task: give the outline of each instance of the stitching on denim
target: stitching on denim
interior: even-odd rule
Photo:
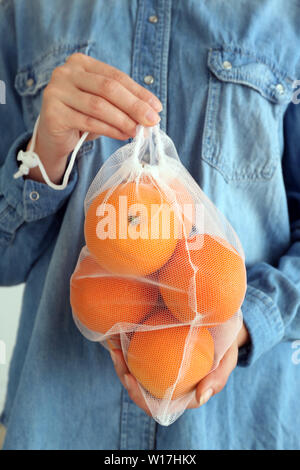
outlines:
[[[95,145],[95,141],[89,141],[85,143],[84,143],[80,149],[77,155],[76,159],[77,161],[84,155],[85,155],[93,150]]]
[[[287,93],[283,96],[279,96],[276,93],[276,85],[271,81],[264,81],[252,78],[250,74],[248,79],[238,78],[238,77],[246,74],[246,72],[242,72],[239,70],[245,66],[237,66],[236,70],[225,72],[219,64],[222,52],[222,49],[210,49],[208,59],[208,66],[213,73],[222,81],[237,83],[254,88],[264,96],[279,103],[286,101],[291,97],[293,91],[292,88],[292,83],[286,83]],[[261,64],[266,66],[274,75],[277,83],[283,81],[291,80],[284,71],[280,71],[265,61],[257,60],[256,56],[252,54],[242,54],[253,58],[256,64]]]
[[[43,58],[39,59],[38,63],[34,63],[24,71],[19,71],[15,78],[15,88],[20,95],[25,99],[31,100],[35,96],[46,86],[49,81],[54,68],[63,62],[62,58],[64,58],[68,55],[68,51],[73,53],[82,51],[89,52],[91,47],[89,45],[81,46],[66,46],[66,48],[61,48],[59,53],[53,49],[48,53]],[[26,81],[28,77],[34,75],[35,77],[35,84],[30,88],[26,88]],[[39,66],[45,62],[50,56],[54,60],[46,66],[43,70],[38,70]],[[32,116],[32,110],[29,111]],[[88,43],[92,45],[92,42]]]
[[[2,211],[0,213],[0,225],[4,219],[11,213],[11,209],[13,209],[8,205],[10,204],[6,204],[6,208],[5,206]]]
[[[140,416],[139,417],[141,426],[142,434],[142,438],[141,445],[142,443],[142,448],[146,450],[149,450],[148,443],[149,443],[150,425],[150,420],[149,416],[144,413]],[[141,410],[138,410],[139,414],[141,413]]]
[[[128,410],[129,404],[127,400],[125,394],[126,392],[122,387],[121,392],[121,403],[120,430],[120,449],[124,450],[128,447],[127,444],[127,434],[128,414]]]
[[[167,105],[168,89],[167,84],[168,62],[170,41],[171,25],[171,14],[172,2],[169,1],[165,4],[160,6],[163,10],[164,23],[160,23],[160,27],[163,39],[162,41],[163,47],[161,58],[160,77],[160,82],[161,100],[165,103],[164,108],[161,114],[161,128],[166,131],[167,127]],[[160,48],[158,44],[157,50],[160,51]]]
[[[12,244],[14,239],[14,233],[9,233],[4,231],[0,229],[0,246],[5,247],[5,248]]]
[[[261,291],[250,285],[248,285],[247,288],[246,297],[251,296],[260,300],[261,300],[267,308],[271,307],[275,309],[277,308],[272,299],[266,294]]]
[[[141,30],[143,22],[144,7],[144,3],[142,1],[142,7],[140,2],[138,3],[137,18],[135,32],[134,36],[135,38],[133,46],[132,67],[132,78],[136,80],[137,82],[139,79],[139,72],[140,74],[138,56],[141,50]],[[143,8],[142,12],[141,8]]]
[[[159,21],[155,28],[156,31],[155,36],[155,43],[153,44],[154,58],[154,63],[152,64],[153,68],[153,73],[154,77],[159,75],[162,79],[162,60],[161,53],[162,49],[164,50],[166,45],[164,40],[160,40],[164,33],[164,29],[165,25],[163,21]],[[160,4],[157,9],[158,17],[162,19],[165,12],[164,9],[165,9],[164,0]],[[157,84],[157,81],[154,83]]]
[[[67,53],[68,51],[72,51],[76,52],[76,51],[90,47],[95,42],[93,41],[89,40],[81,43],[70,44],[66,44],[62,43],[48,50],[47,53],[40,57],[35,61],[30,64],[28,64],[22,68],[18,71],[17,76],[28,73],[28,71],[33,69],[37,67],[51,56],[56,55]]]
[[[257,91],[269,100],[274,102],[280,104],[290,99],[292,93],[289,88],[284,97],[278,96],[276,92],[276,86],[273,82],[269,81],[262,81],[254,78],[249,75],[247,76],[250,77],[238,78],[242,76],[247,74],[240,72],[240,70],[236,70],[235,73],[226,73],[218,67],[214,67],[215,62],[211,61],[209,64],[210,69],[219,80],[226,82],[240,84],[247,86]]]
[[[216,116],[220,109],[220,107],[217,102],[221,95],[221,87],[226,85],[216,78],[212,72],[209,72],[208,96],[205,114],[202,143],[202,159],[221,174],[227,183],[232,182],[259,180],[263,181],[268,180],[272,177],[280,160],[279,132],[280,118],[280,112],[284,110],[288,106],[278,105],[275,109],[274,125],[276,129],[277,138],[274,144],[274,151],[271,156],[259,169],[255,168],[251,170],[244,168],[232,168],[225,165],[220,158],[221,150],[217,148],[218,143],[218,139],[214,139],[216,123]],[[213,51],[211,48],[208,55],[208,65],[209,65]],[[275,106],[273,103],[269,106]]]
[[[280,334],[280,339],[283,339],[285,329],[284,324],[277,306],[274,303],[270,297],[260,291],[259,291],[251,286],[253,288],[247,292],[247,296],[251,297],[256,300],[260,301],[257,305],[263,317],[267,324],[271,326],[275,326],[278,334]],[[270,315],[265,315],[265,308],[270,309]],[[273,341],[274,345],[276,343]],[[272,314],[276,313],[276,315]]]
[[[285,79],[285,78],[293,82],[295,78],[290,77],[285,71],[277,68],[274,62],[270,60],[267,56],[259,54],[257,54],[249,50],[239,46],[239,47],[235,46],[231,47],[227,45],[219,47],[210,50],[213,50],[211,51],[227,52],[236,53],[254,58],[256,62],[261,63],[266,65],[273,71],[275,75],[277,74],[281,77]]]
[[[235,170],[230,172],[230,167],[229,169],[230,175],[226,169],[227,167],[218,158],[220,155],[220,150],[214,151],[210,142],[210,138],[212,141],[214,133],[213,129],[209,129],[206,135],[206,127],[207,123],[213,128],[212,119],[208,120],[206,117],[208,113],[206,111],[205,115],[205,119],[203,135],[202,159],[221,174],[227,183],[237,181],[250,180],[260,180],[264,181],[271,178],[277,166],[279,156],[276,152],[276,158],[274,157],[266,162],[264,166],[259,169],[254,168],[252,172],[250,173],[245,170]],[[213,107],[217,108],[212,100],[213,106],[209,106],[209,110]],[[279,153],[279,143],[277,143],[277,149]]]
[[[18,213],[17,209],[8,203],[7,204],[3,211],[1,212],[0,217],[0,230],[1,230],[12,235],[23,223],[23,217]]]
[[[153,418],[150,418],[149,429],[149,440],[148,444],[149,446],[149,450],[155,450],[156,446],[156,438],[157,428],[157,424]]]
[[[215,122],[217,111],[215,103],[216,103],[217,88],[214,83],[214,80],[211,73],[209,77],[208,94],[205,115],[204,127],[203,138],[203,145],[202,152],[204,159],[206,154],[210,160],[214,160],[212,155],[214,151],[213,148],[213,123]]]
[[[21,85],[25,82],[25,77],[28,73],[28,69],[26,72],[19,72],[16,76],[15,83],[15,87],[18,92],[21,96],[24,102],[24,105],[28,113],[29,118],[31,122],[31,125],[33,125],[37,117],[38,111],[36,108],[35,104],[40,97],[43,90],[49,81],[52,72],[54,68],[52,63],[49,67],[44,70],[41,77],[46,77],[35,84],[33,91],[24,94],[24,87]],[[83,45],[79,46],[77,45],[75,51],[73,45],[72,48],[72,52],[77,52],[84,48],[88,54],[91,50],[94,41],[90,41],[87,43],[83,43],[89,45],[88,47]],[[53,56],[53,50],[62,50],[62,47],[53,49],[39,61],[39,64],[43,62],[48,56]],[[64,52],[63,57],[67,56],[66,55],[66,47],[69,51],[70,46],[63,47]],[[61,57],[57,56],[55,63],[61,62]],[[34,70],[36,66],[32,65],[30,70]],[[86,145],[85,143],[83,147]],[[81,153],[79,156],[83,154]]]

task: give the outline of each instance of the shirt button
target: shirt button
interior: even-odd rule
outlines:
[[[38,200],[40,196],[38,192],[36,191],[32,191],[29,196],[32,201],[36,201]]]
[[[232,68],[232,66],[231,62],[227,61],[224,61],[223,63],[223,67],[224,69],[228,69],[228,70]]]
[[[158,17],[155,15],[153,15],[148,18],[148,19],[150,23],[156,24],[158,21]]]
[[[148,85],[152,85],[154,82],[154,77],[151,75],[146,75],[144,78],[144,83]]]
[[[284,89],[283,85],[279,83],[279,84],[276,85],[276,89],[278,93],[282,95],[284,93]]]
[[[30,87],[34,84],[34,80],[31,78],[26,81],[26,86],[28,87]]]

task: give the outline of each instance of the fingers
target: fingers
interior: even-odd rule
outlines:
[[[72,89],[66,90],[61,89],[58,93],[60,100],[66,105],[75,110],[88,116],[90,116],[113,128],[117,128],[122,134],[130,136],[135,136],[137,123],[124,112],[103,98],[94,94],[83,92],[74,86]]]
[[[150,411],[147,405],[136,379],[130,374],[126,375],[126,388],[130,398],[135,404],[145,411],[148,416],[152,416]]]
[[[238,345],[239,348],[246,344],[248,344],[250,341],[250,336],[247,328],[244,322],[243,323],[237,337],[237,341]]]
[[[120,349],[113,349],[111,352],[111,357],[117,374],[121,382],[126,389],[125,375],[130,373],[129,372],[122,352]]]
[[[60,181],[65,170],[69,153],[75,148],[78,138],[84,132],[88,133],[88,140],[93,140],[99,136],[104,136],[123,141],[135,136],[137,124],[152,126],[161,121],[158,113],[162,108],[160,101],[148,90],[138,84],[125,73],[104,63],[79,53],[70,56],[66,63],[54,69],[50,81],[43,92],[43,96],[36,142],[36,149],[43,163],[49,178],[55,182]],[[43,178],[39,171],[34,175],[35,170],[31,168],[30,177],[43,182]]]
[[[160,112],[162,109],[162,104],[154,94],[140,85],[127,74],[116,68],[108,64],[102,62],[89,56],[80,53],[78,54],[73,54],[67,62],[77,65],[79,64],[88,73],[100,75],[120,84],[138,98],[151,106],[155,111]]]
[[[108,337],[110,338],[106,340],[108,346],[110,350],[110,352],[115,349],[121,349],[121,339],[119,334],[115,334],[115,335]]]
[[[75,129],[84,132],[88,132],[91,134],[102,135],[120,140],[127,140],[130,136],[111,125],[71,108],[58,99],[57,99],[56,95],[51,98],[51,102],[45,111],[43,118],[49,121],[48,129],[51,129],[53,135],[57,132],[63,132],[67,130]],[[50,102],[49,92],[47,98]]]
[[[220,392],[224,388],[231,373],[237,365],[238,352],[237,341],[228,349],[217,368],[206,377],[200,381],[195,391],[194,397],[187,408],[197,408],[203,405],[214,395]],[[130,373],[126,364],[122,351],[119,349],[112,349],[111,354],[116,372],[122,384],[126,388],[131,399],[151,417],[151,414],[136,379]]]
[[[143,93],[139,92],[138,96],[133,93],[120,82],[107,76],[89,72],[76,70],[73,75],[72,79],[74,84],[78,89],[83,90],[89,94],[103,98],[102,102],[105,100],[115,107],[127,114],[132,120],[145,126],[152,126],[158,123],[160,119],[158,112],[153,109],[153,108],[148,101],[154,98],[149,98],[148,93]],[[141,98],[142,95],[144,99]]]
[[[136,405],[143,409],[150,417],[151,415],[150,411],[146,403],[142,393],[136,380],[130,373],[126,364],[122,351],[119,349],[113,349],[111,352],[111,357],[115,367],[116,372],[121,382],[126,389],[132,401],[134,401]]]
[[[51,80],[44,93],[45,100],[49,97],[60,101],[75,112],[81,113],[89,118],[88,125],[81,129],[97,135],[104,135],[115,138],[123,139],[135,136],[137,123],[146,126],[153,126],[161,120],[158,113],[162,108],[161,102],[148,90],[138,84],[125,73],[111,66],[83,54],[77,53],[70,56],[64,65],[58,67],[53,71]],[[116,133],[111,131],[111,128],[118,129],[123,136],[116,137]],[[97,126],[93,119],[101,122],[102,126]],[[100,129],[96,131],[92,131],[89,126]]]
[[[195,408],[203,405],[214,395],[220,392],[225,386],[231,373],[237,365],[238,351],[237,342],[234,343],[227,351],[220,362],[217,368],[204,378],[199,383],[196,389],[195,396],[192,402],[190,403],[189,408]]]

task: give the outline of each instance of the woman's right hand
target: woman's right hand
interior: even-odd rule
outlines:
[[[55,183],[60,183],[66,168],[68,154],[74,149],[83,132],[89,132],[87,140],[93,140],[100,136],[105,136],[121,140],[125,140],[135,135],[136,125],[153,126],[161,120],[158,114],[162,109],[162,105],[158,98],[149,91],[137,83],[125,73],[109,65],[81,53],[75,53],[68,58],[65,64],[54,69],[49,83],[44,91],[36,142],[35,150],[43,164],[50,179]],[[43,178],[38,167],[31,169],[28,177],[43,182]]]

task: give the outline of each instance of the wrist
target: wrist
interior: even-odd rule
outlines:
[[[51,181],[56,184],[60,184],[66,169],[67,161],[68,156],[59,157],[54,154],[49,152],[49,150],[46,151],[40,148],[37,142],[33,151],[38,155],[43,165],[48,176]],[[40,182],[45,183],[45,182],[39,167],[31,168],[27,176],[24,176],[25,179],[31,179]],[[27,146],[26,151],[28,151],[31,143],[31,138]]]

